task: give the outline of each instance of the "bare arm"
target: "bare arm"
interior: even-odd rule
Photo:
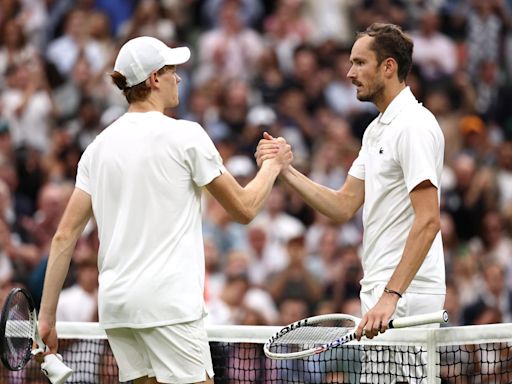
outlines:
[[[292,156],[289,145],[282,142],[279,144],[273,143],[277,146],[279,153],[275,159],[266,160],[261,167],[254,179],[244,187],[240,186],[231,174],[227,172],[214,179],[211,183],[207,185],[207,189],[236,221],[245,224],[249,223],[257,214],[262,208],[281,169],[292,161]]]
[[[56,233],[53,238],[51,245],[48,263],[44,283],[43,293],[39,318],[39,329],[41,336],[52,352],[56,352],[57,344],[57,340],[55,331],[56,313],[58,298],[68,271],[70,262],[76,243],[92,214],[92,204],[90,196],[85,192],[77,188],[75,188],[64,213]]]
[[[294,168],[290,166],[287,170],[281,173],[283,179],[294,189],[299,193],[306,203],[316,210],[338,223],[344,223],[352,218],[364,202],[364,181],[348,175],[347,179],[342,187],[337,191],[321,185],[309,179]]]
[[[407,288],[420,268],[440,228],[440,214],[437,189],[427,180],[419,184],[410,194],[411,203],[415,213],[415,218],[407,238],[402,257],[387,285],[388,288],[402,294]],[[379,330],[384,331],[388,322],[395,310],[399,296],[392,293],[383,293],[377,304],[364,316],[358,328],[358,335],[361,335],[362,329],[366,329],[366,335],[372,337],[378,334]]]
[[[364,181],[349,175],[343,186],[337,191],[321,185],[311,180],[290,165],[281,172],[281,178],[299,193],[306,203],[316,210],[338,223],[343,223],[351,219],[358,210],[363,205],[365,192],[364,185]],[[264,137],[259,143],[255,154],[258,165],[266,160],[274,158],[276,151],[273,137],[265,132]]]

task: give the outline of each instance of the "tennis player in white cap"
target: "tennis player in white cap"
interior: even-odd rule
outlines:
[[[289,146],[280,141],[275,143],[279,150],[277,158],[265,162],[253,180],[243,189],[224,167],[221,156],[202,127],[196,123],[167,117],[163,111],[179,104],[177,65],[187,62],[191,56],[188,47],[170,48],[160,41],[150,37],[139,37],[128,42],[120,49],[111,78],[123,92],[129,104],[128,111],[103,131],[85,151],[79,163],[75,189],[52,242],[45,282],[39,320],[40,335],[54,353],[57,348],[55,314],[59,294],[66,276],[74,246],[92,215],[97,222],[100,244],[98,259],[99,275],[99,320],[107,335],[118,364],[120,380],[141,383],[213,383],[213,369],[203,318],[206,314],[203,294],[205,269],[201,225],[201,191],[204,186],[238,222],[248,223],[262,207],[279,172],[290,164],[292,156]]]

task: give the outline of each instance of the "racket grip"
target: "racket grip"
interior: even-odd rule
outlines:
[[[63,384],[70,377],[73,372],[73,370],[64,364],[60,355],[50,354],[44,356],[44,360],[41,364],[41,370],[43,373],[49,380],[53,384]]]
[[[388,327],[391,328],[401,328],[415,326],[430,324],[439,323],[446,323],[448,320],[448,314],[446,310],[441,310],[436,312],[399,318],[394,319],[390,321]]]

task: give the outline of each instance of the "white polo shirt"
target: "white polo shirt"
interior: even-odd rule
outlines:
[[[402,256],[407,238],[414,220],[414,213],[409,194],[422,181],[429,180],[439,191],[444,152],[444,138],[438,123],[432,113],[422,106],[407,87],[397,95],[384,112],[380,114],[368,127],[364,134],[360,152],[348,174],[365,181],[365,195],[363,211],[364,232],[362,261],[364,276],[361,282],[363,293],[380,284],[386,284],[390,279]],[[438,233],[422,265],[407,290],[409,292],[441,294],[445,293],[445,274],[443,250],[440,232]]]
[[[91,195],[93,210],[99,229],[100,246],[98,259],[99,273],[99,321],[103,328],[127,327],[140,328],[191,321],[201,318],[206,314],[203,297],[205,268],[202,231],[201,200],[201,187],[209,183],[224,171],[221,158],[213,143],[199,124],[170,118],[158,112],[126,113],[106,129],[88,146],[79,163],[76,186]]]

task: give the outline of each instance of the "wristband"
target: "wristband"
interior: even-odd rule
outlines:
[[[397,291],[390,289],[386,287],[384,288],[384,292],[391,294],[395,294],[396,295],[400,298],[402,298],[402,294]]]

